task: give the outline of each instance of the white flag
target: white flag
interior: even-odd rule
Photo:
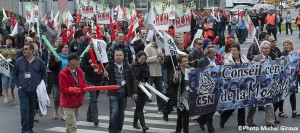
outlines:
[[[124,13],[124,12],[120,6],[117,6],[117,12],[118,14],[117,21],[124,21],[125,18]]]
[[[191,44],[191,48],[195,47],[193,46],[195,39],[200,38],[201,38],[202,34],[203,34],[203,30],[202,29],[198,29]]]
[[[164,41],[164,36],[159,32],[155,26],[153,26],[155,31],[153,32],[155,32],[154,37],[155,35],[156,42],[158,46],[164,49],[165,48]]]
[[[105,41],[97,39],[92,39],[93,45],[94,47],[94,51],[97,57],[97,60],[101,62],[102,63],[107,63],[108,61],[107,53],[106,51],[107,45]]]
[[[53,20],[54,22],[54,27],[57,27],[59,19],[58,16],[59,18],[59,13],[61,12],[58,11],[55,16]]]
[[[165,32],[164,33],[164,38],[165,50],[165,54],[166,56],[171,55],[173,56],[174,55],[180,54],[184,55],[188,55],[186,53],[179,50],[175,44],[173,38]]]
[[[7,17],[4,7],[3,10],[3,19],[4,21],[6,17],[7,19]]]
[[[5,58],[4,58],[2,54],[0,54],[0,62],[2,62],[2,65],[0,65],[0,73],[1,73],[9,77],[10,77],[10,68],[9,64]]]
[[[11,34],[8,35],[13,36],[14,36],[18,34],[18,23],[16,23],[13,30]]]
[[[155,21],[155,15],[153,7],[151,6],[149,11],[147,23],[147,28],[148,26],[151,30],[152,29]]]

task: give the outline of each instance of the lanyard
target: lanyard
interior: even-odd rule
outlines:
[[[73,74],[73,72],[70,70],[71,73],[73,77],[77,84],[77,86],[79,86],[79,83],[78,83],[78,76],[77,76],[77,73],[75,69],[75,75]],[[75,76],[76,75],[76,76]],[[77,77],[77,78],[76,78]]]

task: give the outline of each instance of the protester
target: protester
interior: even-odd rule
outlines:
[[[87,86],[85,81],[84,78],[84,74],[81,68],[80,67],[80,57],[76,54],[71,54],[68,58],[68,65],[61,70],[59,74],[59,78],[60,96],[60,104],[63,108],[63,110],[65,114],[66,124],[66,128],[65,132],[68,133],[75,133],[77,132],[77,128],[76,121],[78,120],[79,114],[79,108],[82,106],[83,102],[83,89]]]
[[[194,49],[190,52],[189,56],[189,60],[191,64],[192,65],[190,66],[195,68],[196,67],[199,60],[204,57],[203,50],[203,40],[199,38],[196,38],[193,45],[194,47]]]
[[[248,60],[251,61],[253,60],[254,56],[258,55],[259,53],[260,55],[259,44],[261,44],[262,41],[267,40],[267,35],[269,34],[265,32],[261,32],[259,35],[258,42],[254,41],[253,44],[251,44],[248,50],[247,57]]]
[[[218,65],[218,62],[216,58],[216,50],[215,46],[211,45],[209,45],[205,48],[204,53],[205,57],[202,58],[199,62],[198,68],[199,67],[208,67],[206,66],[212,67]],[[215,130],[213,126],[213,116],[215,113],[216,112],[212,112],[200,116],[197,121],[198,121],[199,125],[199,127],[203,130],[205,130],[204,125],[207,124],[208,132],[211,133],[215,133]]]
[[[136,93],[137,92],[136,87],[136,79],[134,75],[134,73],[130,65],[125,60],[125,54],[123,50],[121,49],[115,49],[114,52],[114,57],[113,62],[109,63],[105,68],[104,76],[107,80],[106,81],[108,85],[118,85],[121,87],[116,90],[114,90],[108,91],[107,96],[108,94],[110,105],[110,111],[109,128],[109,132],[112,133],[117,133],[122,131],[124,120],[124,113],[127,103],[127,97],[132,97],[133,100],[137,100],[138,97]],[[121,34],[122,33],[120,33],[119,38]]]
[[[134,72],[136,79],[136,84],[139,85],[144,85],[149,80],[150,76],[150,72],[149,67],[146,62],[147,58],[147,56],[145,52],[143,51],[141,51],[137,53],[137,61],[132,64],[132,68]],[[136,106],[135,113],[134,111],[134,116],[133,127],[137,129],[141,129],[140,128],[137,123],[138,119],[139,120],[142,127],[143,132],[145,132],[150,128],[146,126],[145,121],[143,110],[144,107],[147,99],[147,96],[143,90],[138,86],[137,92],[138,96],[137,100],[135,100]]]
[[[16,86],[17,86],[19,99],[20,101],[21,121],[22,129],[22,133],[28,132],[33,133],[34,115],[35,111],[34,110],[36,106],[37,100],[37,96],[36,92],[37,86],[41,83],[42,79],[46,84],[47,82],[47,73],[45,67],[46,69],[44,62],[38,57],[34,56],[34,47],[32,43],[23,46],[23,56],[17,59],[13,69],[13,79]]]
[[[300,11],[298,15],[296,18],[295,24],[297,24],[299,33],[298,39],[300,39]]]
[[[294,52],[294,42],[292,40],[288,39],[287,39],[283,41],[283,48],[282,55],[286,57],[288,61],[290,61],[290,57],[288,56],[291,56]],[[300,118],[300,114],[296,111],[296,93],[290,95],[290,102],[292,110],[292,118]],[[284,116],[284,112],[279,112],[278,116],[280,116],[278,117]],[[283,109],[283,102],[281,106]]]
[[[292,17],[289,9],[287,12],[286,18],[285,16],[286,26],[286,35],[288,35],[288,31],[289,29],[292,35],[293,33],[293,31],[291,27]]]
[[[178,55],[177,58],[179,65],[180,66],[176,67],[175,71],[172,72],[172,77],[168,80],[170,80],[170,86],[176,90],[178,91],[174,93],[176,94],[177,109],[177,116],[176,133],[180,133],[183,128],[184,133],[189,133],[189,116],[188,98],[188,93],[190,93],[186,89],[185,73],[188,66],[189,61],[188,59],[188,55]]]
[[[58,109],[60,106],[60,101],[61,89],[59,86],[59,72],[65,68],[68,64],[69,50],[68,46],[63,44],[59,44],[56,50],[56,53],[57,51],[59,57],[58,58],[56,57],[52,54],[50,56],[48,69],[52,71],[52,74],[48,77],[51,78],[49,83],[53,84],[52,87],[54,91],[54,97],[53,95],[54,101],[54,108],[53,117],[55,120],[58,119]],[[65,120],[65,115],[63,110],[61,107],[61,120]]]
[[[266,22],[266,29],[269,35],[271,35],[271,33],[272,33],[276,41],[277,41],[277,37],[276,33],[277,35],[276,29],[278,21],[276,20],[278,20],[275,13],[272,12],[274,11],[269,11],[269,14],[267,15]]]
[[[214,36],[215,36],[214,31],[214,25],[211,21],[210,23],[210,19],[208,18],[206,18],[203,25],[204,35],[204,37],[206,37],[212,40],[213,40]]]
[[[102,73],[103,75],[103,68],[101,62],[97,60],[96,55],[94,51],[94,45],[92,41],[91,40],[89,44],[90,46],[90,50],[84,54],[84,57],[82,58],[81,67],[84,72],[85,72],[85,76],[86,84],[90,86],[102,86],[103,84]],[[100,91],[98,90],[94,91],[90,91],[89,94],[90,99],[89,100],[89,104],[87,112],[87,116],[86,120],[89,122],[93,122],[95,126],[98,126],[99,121],[98,116],[99,115],[98,110],[98,98]],[[91,31],[92,35],[95,35],[96,33],[95,29]],[[96,57],[95,58],[95,62],[92,61],[92,56]]]
[[[270,56],[269,58],[270,49],[270,45],[271,45],[269,41],[262,41],[260,45],[261,53],[261,54],[255,56],[251,62],[263,62],[271,60]],[[277,124],[273,123],[275,122],[274,117],[275,117],[274,114],[273,105],[266,105],[265,112],[266,110],[265,116],[266,114],[266,126],[271,127],[277,127]],[[251,107],[249,110],[247,120],[248,126],[255,126],[255,124],[253,122],[253,118],[256,111],[256,107]]]
[[[225,58],[224,65],[239,65],[248,63],[248,62],[247,58],[243,55],[241,53],[240,45],[236,44],[234,44],[231,46],[231,50],[230,53],[226,59]],[[223,128],[226,122],[234,111],[236,109],[231,109],[233,110],[227,110],[223,111],[221,115],[220,116],[220,127]],[[245,126],[245,108],[242,108],[238,109],[238,117],[237,115],[238,121],[238,126]],[[239,88],[242,86],[238,85],[238,89]]]

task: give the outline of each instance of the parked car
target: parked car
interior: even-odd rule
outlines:
[[[264,12],[268,12],[269,10],[276,9],[274,5],[268,4],[256,4],[250,9],[258,11],[261,9],[265,10],[264,11]]]
[[[238,11],[243,11],[247,9],[248,11],[251,10],[251,7],[247,5],[238,5],[234,7],[229,11],[232,12],[238,13]]]
[[[295,3],[294,6],[296,9],[300,7],[300,1],[299,1]]]

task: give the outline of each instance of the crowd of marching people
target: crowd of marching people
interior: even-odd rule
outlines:
[[[228,14],[224,11],[218,11],[220,17],[217,21],[211,16],[209,11],[200,12],[202,17],[196,15],[192,18],[191,37],[186,40],[185,33],[174,33],[174,26],[171,25],[168,34],[172,37],[177,48],[188,55],[177,54],[169,56],[164,54],[165,50],[158,46],[154,31],[143,26],[138,27],[131,39],[127,36],[131,26],[125,21],[118,25],[120,29],[116,30],[110,25],[99,25],[93,26],[92,19],[85,18],[75,19],[71,27],[67,27],[64,23],[60,23],[55,27],[48,22],[49,27],[58,35],[48,39],[58,55],[56,57],[47,46],[45,41],[40,41],[42,36],[31,30],[29,23],[22,24],[20,17],[16,17],[14,21],[8,17],[3,19],[3,26],[0,33],[0,52],[9,64],[11,75],[1,75],[4,104],[15,98],[15,92],[19,95],[21,117],[22,133],[33,133],[34,121],[38,122],[40,110],[36,90],[42,80],[46,83],[47,93],[53,100],[53,118],[66,121],[66,133],[75,133],[77,129],[76,122],[78,118],[80,108],[83,104],[84,93],[83,88],[91,86],[119,85],[118,89],[106,91],[109,101],[109,123],[108,132],[113,133],[121,133],[123,125],[128,97],[132,98],[136,104],[133,122],[133,127],[144,132],[152,128],[147,126],[147,120],[144,116],[144,107],[149,98],[140,86],[148,83],[155,86],[155,89],[169,98],[168,102],[159,96],[156,97],[158,114],[163,114],[163,120],[168,121],[168,116],[172,111],[177,110],[177,118],[176,133],[189,133],[189,110],[182,99],[188,97],[188,92],[186,88],[186,69],[193,69],[201,67],[212,67],[218,65],[236,65],[254,62],[264,62],[270,60],[280,60],[297,51],[294,47],[294,42],[289,39],[284,40],[282,44],[277,43],[277,34],[282,32],[280,27],[284,19],[286,23],[286,34],[293,33],[291,26],[293,16],[287,10],[287,14],[284,18],[280,13],[271,11],[267,14],[262,10],[256,11],[232,12]],[[280,122],[278,118],[300,118],[300,114],[296,110],[296,94],[289,95],[292,112],[284,112],[283,104],[285,100],[258,108],[266,111],[266,125],[270,127],[277,127]],[[104,91],[89,91],[89,103],[86,117],[86,121],[91,122],[97,127],[99,123],[98,96]],[[256,126],[254,118],[257,107],[238,109],[237,126]],[[241,52],[241,46],[246,40],[248,32],[242,17],[249,15],[256,29],[256,39],[250,46],[247,54]],[[106,42],[108,63],[103,63],[99,60],[93,61],[97,55],[94,51],[95,45],[91,39],[99,39]],[[205,124],[209,133],[215,133],[213,122],[214,112],[203,115],[196,119],[201,130],[205,130]],[[226,122],[235,110],[221,111],[220,127],[224,128]],[[69,38],[63,32],[74,28],[74,36]],[[203,37],[194,38],[197,29],[203,29]],[[18,34],[11,36],[16,21],[18,24]],[[295,21],[300,31],[300,12]],[[276,45],[282,45],[284,49],[279,49]],[[91,50],[85,51],[88,46]]]

